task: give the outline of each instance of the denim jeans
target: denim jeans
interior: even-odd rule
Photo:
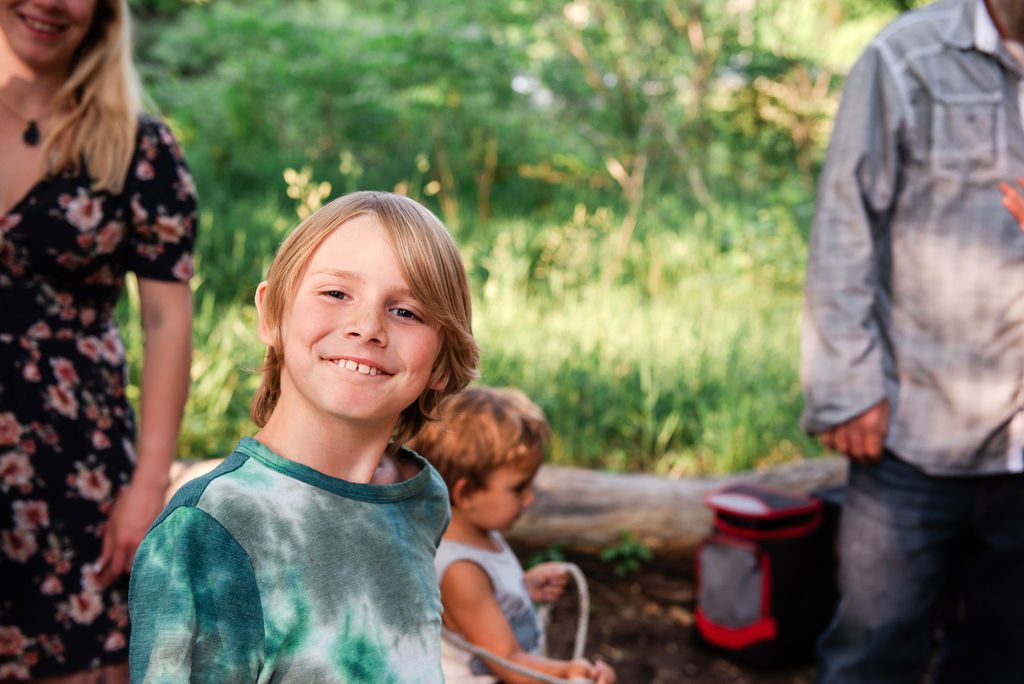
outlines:
[[[927,475],[887,452],[877,465],[852,464],[840,525],[840,600],[835,617],[819,643],[819,684],[920,684],[930,672],[932,682],[992,684],[1024,683],[1024,475],[942,478]],[[936,627],[946,635],[936,651]]]

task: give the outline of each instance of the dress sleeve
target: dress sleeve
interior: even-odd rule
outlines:
[[[264,653],[264,633],[261,603],[250,558],[234,537],[208,513],[193,507],[178,507],[157,523],[147,534],[139,548],[133,564],[129,594],[131,624],[130,657],[131,682],[172,684],[192,682],[251,683],[256,681]]]
[[[125,185],[125,192],[130,203],[131,211],[128,269],[134,271],[138,277],[158,280],[187,282],[194,273],[193,251],[198,223],[196,188],[179,144],[166,125],[155,119],[143,118],[140,123],[137,148]]]

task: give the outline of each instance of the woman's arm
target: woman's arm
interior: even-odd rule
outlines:
[[[119,493],[105,528],[102,550],[98,562],[101,581],[109,582],[130,569],[137,548],[145,533],[162,509],[168,480],[169,467],[177,452],[177,442],[190,380],[192,301],[188,283],[138,278],[144,346],[140,390],[140,419],[136,466],[130,483]]]

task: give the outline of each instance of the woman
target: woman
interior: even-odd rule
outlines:
[[[161,508],[187,393],[190,356],[192,247],[196,226],[195,189],[176,142],[162,122],[140,115],[140,89],[131,64],[128,10],[126,0],[0,0],[0,383],[0,678],[44,682],[127,681],[127,575],[138,543]],[[124,353],[113,315],[127,269],[137,273],[145,347],[141,377],[139,440],[135,445],[133,414],[127,399]]]

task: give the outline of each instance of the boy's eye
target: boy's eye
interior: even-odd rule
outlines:
[[[412,310],[401,307],[395,307],[390,310],[397,316],[409,320],[422,321],[422,318]]]
[[[330,290],[323,292],[324,295],[333,298],[340,299],[344,299],[349,296],[344,292],[339,290]]]

